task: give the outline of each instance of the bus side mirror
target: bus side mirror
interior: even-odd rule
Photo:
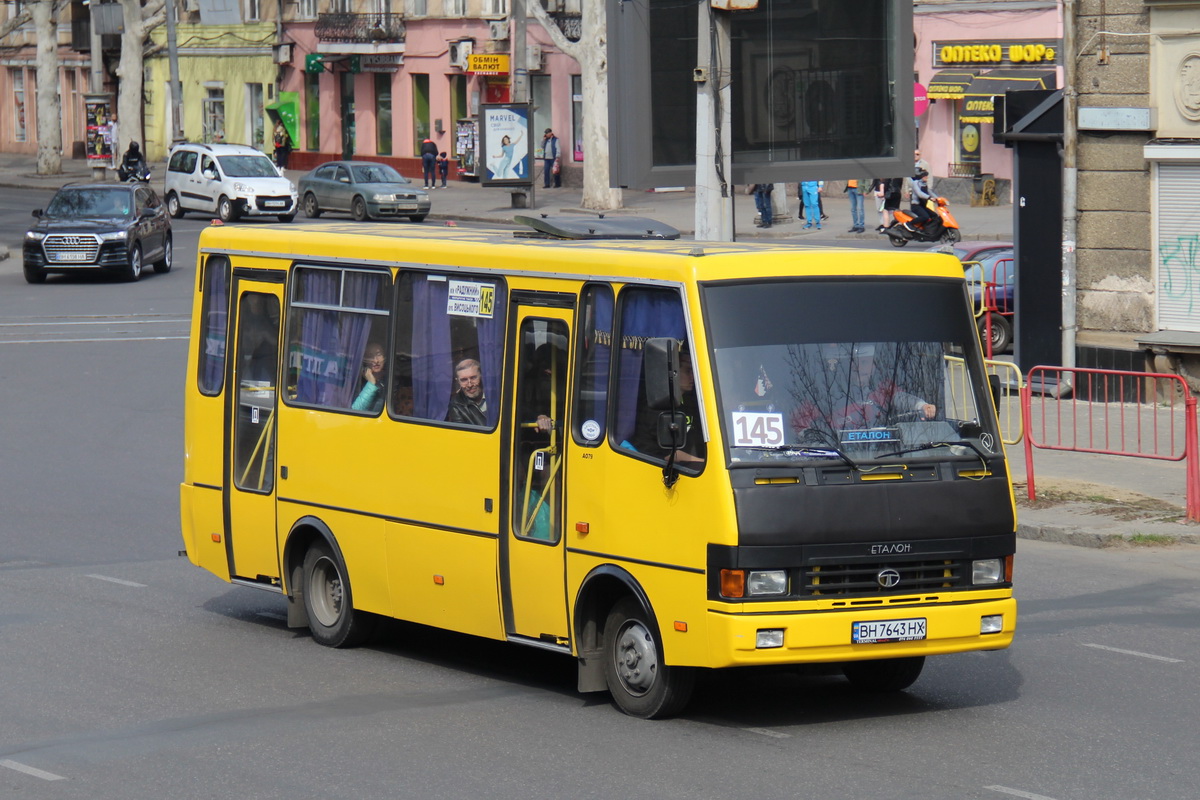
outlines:
[[[687,416],[681,411],[664,411],[659,414],[657,422],[657,434],[658,444],[660,448],[671,450],[682,449],[686,443],[687,429]]]
[[[663,337],[647,339],[644,348],[644,361],[643,365],[647,405],[650,409],[669,411],[679,407],[682,401],[682,396],[678,383],[680,341],[673,338]]]

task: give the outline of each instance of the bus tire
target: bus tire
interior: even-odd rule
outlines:
[[[848,662],[843,665],[843,674],[857,690],[875,693],[897,692],[908,688],[918,679],[923,668],[925,657],[914,657]]]
[[[616,705],[624,714],[643,719],[658,719],[676,714],[685,707],[691,696],[695,680],[694,670],[682,667],[668,667],[663,662],[663,649],[657,628],[650,616],[634,598],[627,597],[616,603],[607,616],[603,638],[603,653],[606,683]]]
[[[302,571],[304,603],[311,633],[315,641],[325,646],[338,648],[355,646],[367,639],[373,630],[376,619],[373,615],[354,609],[350,584],[345,566],[340,558],[325,541],[312,543],[305,555]]]

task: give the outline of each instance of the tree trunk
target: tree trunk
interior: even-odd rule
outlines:
[[[59,89],[59,63],[56,26],[53,0],[38,0],[29,4],[36,31],[37,43],[36,52],[37,84],[37,175],[51,175],[62,174],[62,113]]]
[[[526,4],[529,13],[547,32],[556,46],[564,53],[577,61],[580,65],[582,89],[584,157],[582,207],[600,211],[623,208],[622,190],[611,188],[608,143],[608,95],[606,14],[604,0],[583,0],[581,24],[582,37],[580,42],[571,42],[550,18],[539,1],[533,0]]]
[[[146,27],[140,0],[120,0],[123,10],[124,31],[121,42],[121,53],[117,73],[120,80],[117,107],[118,134],[117,153],[118,160],[128,147],[129,142],[136,141],[143,144],[143,106],[144,66],[143,45],[146,34]]]

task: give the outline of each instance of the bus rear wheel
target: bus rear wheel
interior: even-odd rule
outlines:
[[[925,657],[914,657],[848,662],[843,665],[843,672],[845,676],[855,688],[864,691],[878,693],[897,692],[908,688],[918,679],[923,668]]]
[[[627,715],[645,719],[655,719],[670,716],[682,710],[690,699],[695,681],[695,671],[682,667],[669,667],[663,663],[663,648],[654,622],[634,598],[625,598],[616,604],[608,615],[604,629],[604,660],[606,681],[615,703]]]
[[[304,601],[310,628],[314,640],[323,645],[336,648],[356,646],[371,635],[376,620],[373,615],[354,609],[350,585],[345,567],[340,558],[327,543],[321,542],[311,546],[306,553],[303,564]]]

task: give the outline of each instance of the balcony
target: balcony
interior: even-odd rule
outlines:
[[[577,13],[557,12],[551,12],[549,15],[569,41],[578,42],[582,37],[581,21],[581,14]]]
[[[398,14],[380,13],[324,13],[318,15],[315,31],[318,41],[356,44],[401,43],[405,41],[406,28],[402,16]]]

